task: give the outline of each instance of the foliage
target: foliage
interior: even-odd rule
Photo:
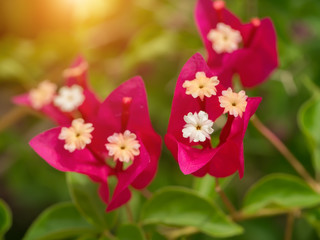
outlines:
[[[200,231],[214,237],[227,237],[239,234],[242,232],[241,227],[233,223],[211,202],[199,196],[197,193],[187,189],[176,187],[168,187],[156,192],[152,198],[147,202],[142,210],[141,216],[143,224],[164,224],[174,226],[192,226],[196,228]]]
[[[244,207],[243,211],[247,213],[254,213],[260,210],[266,208],[277,209],[293,209],[317,206],[320,202],[320,195],[311,188],[303,181],[298,178],[289,175],[281,174],[271,174],[256,182],[251,188],[247,194],[244,201]]]
[[[11,212],[10,212],[9,208],[6,203],[2,200],[0,198],[0,239],[2,239],[4,234],[8,231],[11,226],[12,222]]]
[[[37,218],[28,231],[25,236],[23,240],[58,239],[66,239],[70,237],[77,236],[83,234],[97,231],[85,221],[73,205],[72,203],[59,203],[47,209]]]

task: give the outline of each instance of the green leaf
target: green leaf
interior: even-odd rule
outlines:
[[[214,204],[214,203],[199,195],[195,191],[180,187],[167,187],[155,193],[152,198],[147,201],[142,210],[141,217],[143,224],[164,224],[174,226],[191,226],[196,228],[200,231],[214,237],[227,237],[236,235],[242,233],[242,228],[228,219]]]
[[[207,175],[201,178],[195,178],[194,181],[193,189],[194,189],[201,195],[210,199],[216,198],[218,195],[216,191],[215,190],[215,178],[207,174]],[[225,188],[232,179],[233,178],[233,174],[231,177],[223,178],[219,179],[219,183],[221,187],[221,188]]]
[[[131,224],[126,224],[121,226],[120,226],[117,232],[117,236],[119,240],[133,240],[131,239],[138,240],[145,240],[145,238],[142,231],[137,225]]]
[[[1,199],[0,200],[0,238],[1,240],[3,236],[10,228],[12,223],[12,219],[11,212],[7,204]]]
[[[82,235],[84,236],[77,237],[76,240],[97,240],[97,237],[96,236]]]
[[[319,207],[315,209],[310,209],[306,211],[303,213],[303,217],[314,227],[317,232],[317,233],[320,238],[320,207]]]
[[[307,139],[309,142],[308,146],[309,146],[313,156],[313,164],[317,174],[320,174],[320,126],[319,122],[320,116],[320,97],[319,95],[315,95],[315,96],[304,104],[301,108],[299,112],[299,124],[302,131],[305,135]]]
[[[70,237],[79,236],[85,234],[96,233],[97,229],[93,228],[81,215],[74,206],[73,204],[68,202],[69,203],[60,203],[52,206],[45,210],[33,223],[27,232],[23,240],[45,240],[62,239]]]
[[[305,183],[305,182],[298,178],[290,175],[282,174],[272,174],[263,178],[254,185],[248,192],[245,198],[243,211],[246,213],[254,213],[264,208],[291,209],[296,208],[307,207],[311,207],[316,205],[320,203],[320,195],[318,194]]]
[[[103,236],[98,239],[100,240],[111,240],[113,239]]]
[[[141,193],[137,191],[132,191],[130,200],[127,204],[130,209],[133,219],[133,223],[134,222],[138,221],[141,212],[142,202],[145,201],[143,197],[142,199]],[[125,223],[130,223],[132,220],[130,218],[128,213],[126,209],[127,207],[125,206],[119,209],[119,213],[118,222]]]
[[[93,183],[87,176],[81,174],[71,173],[67,173],[67,181],[69,190],[73,201],[75,205],[79,211],[87,220],[89,222],[101,229],[110,229],[115,224],[116,218],[116,210],[106,214],[106,205],[102,201],[99,196],[97,188],[97,184]]]
[[[194,181],[193,189],[197,191],[201,196],[208,197],[210,198],[215,196],[216,195],[215,186],[215,178],[207,174],[207,175],[201,178],[195,178]]]
[[[152,235],[152,238],[150,239],[155,240],[166,240],[166,238],[162,235],[156,232],[155,231]]]

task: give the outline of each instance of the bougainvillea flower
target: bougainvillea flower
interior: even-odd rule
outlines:
[[[107,211],[111,211],[125,203],[130,199],[131,194],[129,190],[129,186],[139,189],[145,188],[152,180],[156,172],[161,149],[161,138],[155,132],[152,127],[149,116],[145,89],[143,81],[140,77],[134,77],[115,89],[100,106],[97,114],[85,119],[80,118],[73,120],[69,126],[58,127],[43,133],[37,136],[30,141],[31,147],[45,160],[52,166],[61,171],[67,171],[76,172],[88,175],[95,181],[100,183],[100,195],[107,205]],[[108,178],[115,176],[118,180],[116,187],[111,198],[109,194]]]
[[[100,102],[95,94],[89,89],[87,76],[88,64],[82,57],[78,57],[72,65],[62,73],[66,80],[66,84],[58,90],[58,86],[50,81],[46,80],[42,82],[35,88],[30,90],[29,93],[14,97],[13,102],[19,105],[22,105],[30,107],[37,111],[39,111],[50,118],[57,123],[61,125],[66,125],[70,124],[72,120],[80,115],[85,119],[90,115],[97,113]]]
[[[192,92],[186,87],[186,82],[195,80],[199,77],[199,73],[209,83],[215,78],[217,83],[220,77],[214,75],[200,54],[196,54],[190,58],[183,68],[178,78],[173,100],[171,113],[167,133],[165,137],[165,143],[179,164],[181,171],[185,174],[192,174],[196,176],[203,176],[207,173],[216,177],[226,177],[238,171],[241,178],[244,170],[243,145],[243,140],[250,117],[254,114],[261,100],[259,97],[247,97],[244,91],[240,91],[239,93],[233,92],[231,88],[227,89],[220,83],[214,85],[206,84],[199,82],[198,89],[195,87]],[[215,130],[215,121],[226,112],[228,115],[227,120],[220,133],[218,146],[212,146],[211,139],[211,135],[218,134]],[[201,90],[208,92],[212,91],[215,94],[210,94],[201,99],[201,94],[192,94]]]
[[[213,1],[209,0],[198,0],[196,8],[195,15],[197,26],[200,33],[208,54],[208,58],[207,62],[212,71],[220,75],[220,81],[227,87],[231,87],[232,83],[232,77],[234,73],[238,73],[244,87],[253,87],[263,82],[278,65],[278,59],[276,43],[276,33],[270,18],[261,19],[255,18],[249,23],[243,25],[238,18],[225,8],[225,3],[221,0]]]

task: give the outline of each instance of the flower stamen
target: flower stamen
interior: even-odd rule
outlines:
[[[213,8],[218,11],[220,11],[224,9],[225,7],[225,2],[221,0],[215,0],[213,3]]]
[[[212,95],[216,95],[217,90],[216,87],[219,83],[219,81],[216,76],[209,78],[205,76],[207,75],[203,72],[197,72],[194,80],[187,80],[182,84],[183,88],[186,88],[186,95],[190,95],[194,98],[200,97],[201,101],[202,100],[206,97],[211,97]]]
[[[220,107],[224,108],[224,113],[228,113],[227,112],[235,117],[239,116],[242,117],[243,113],[245,111],[247,104],[247,96],[243,90],[238,93],[233,92],[230,86],[227,90],[223,91],[222,92],[222,96],[219,96]]]
[[[125,130],[127,126],[129,120],[130,114],[130,109],[132,101],[132,98],[130,97],[123,97],[122,100],[122,107],[121,124],[122,130]]]
[[[252,40],[253,41],[255,36],[258,29],[261,24],[261,22],[259,18],[253,18],[252,20],[251,18],[251,23],[253,27],[246,42],[244,43],[244,47],[248,47],[252,44]]]
[[[80,118],[72,121],[71,127],[67,128],[68,127],[63,127],[58,137],[61,140],[65,140],[65,143],[64,148],[70,152],[74,152],[76,149],[80,150],[84,149],[86,145],[91,143],[92,136],[91,133],[94,129],[92,124],[90,123],[84,123],[84,119]]]

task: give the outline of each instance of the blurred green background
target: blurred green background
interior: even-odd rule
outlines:
[[[65,181],[65,175],[52,168],[36,155],[28,145],[28,141],[38,133],[54,126],[49,120],[31,112],[18,110],[10,101],[13,96],[27,91],[45,78],[63,84],[62,71],[81,53],[89,63],[90,83],[103,99],[117,86],[134,75],[141,75],[146,83],[151,117],[156,130],[163,136],[166,131],[175,83],[182,66],[195,52],[206,54],[197,31],[193,14],[196,0],[11,0],[0,0],[0,163],[0,195],[11,207],[13,214],[13,226],[6,236],[10,240],[20,239],[31,223],[42,210],[54,203],[70,199]],[[253,17],[271,17],[277,30],[280,65],[269,80],[254,90],[247,90],[248,96],[262,96],[263,100],[257,112],[263,122],[273,130],[287,145],[303,164],[310,173],[314,174],[312,166],[312,158],[306,141],[298,126],[297,115],[301,105],[309,99],[320,84],[320,0],[228,0],[226,5],[244,21],[248,21]],[[245,140],[245,174],[242,180],[238,182],[238,176],[233,176],[226,191],[236,206],[240,206],[245,193],[252,184],[266,174],[278,172],[296,174],[283,157],[250,125]],[[244,235],[232,239],[256,240],[283,239],[283,231],[285,224],[285,216],[242,222],[246,231]],[[184,176],[164,145],[158,174],[149,188],[152,192],[163,186],[170,185],[192,186],[194,180],[193,176]],[[317,239],[315,231],[303,220],[296,220],[293,239],[306,240]],[[202,235],[195,235],[190,239],[213,239]]]

